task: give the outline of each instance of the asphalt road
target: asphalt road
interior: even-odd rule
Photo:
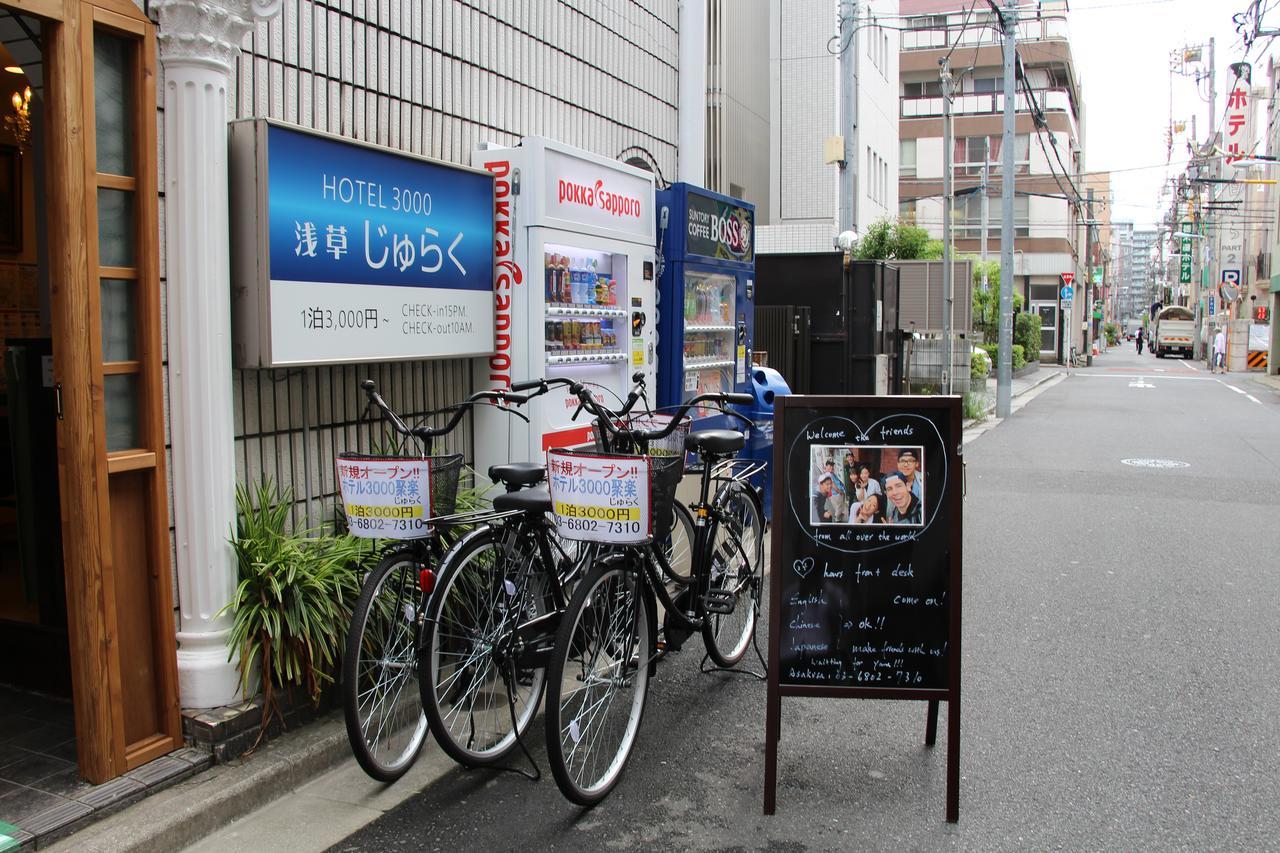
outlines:
[[[1114,350],[1049,388],[1008,419],[967,445],[961,815],[958,825],[944,823],[946,705],[936,750],[923,747],[924,703],[860,700],[789,700],[784,703],[777,815],[761,816],[765,685],[743,675],[699,674],[696,640],[660,667],[626,777],[607,802],[585,813],[561,798],[548,772],[538,784],[511,773],[454,771],[336,846],[334,850],[923,849],[1278,849],[1280,835],[1280,538],[1275,517],[1280,509],[1280,393],[1237,375],[1220,380],[1193,364]],[[1170,459],[1186,467],[1133,467],[1125,459]],[[547,771],[539,741],[533,753]]]

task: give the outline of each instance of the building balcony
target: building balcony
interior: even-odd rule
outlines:
[[[925,16],[907,19],[907,28],[901,34],[901,47],[902,51],[941,49],[949,49],[956,44],[960,46],[1001,45],[1004,38],[995,26],[973,26],[963,30],[959,25],[964,16],[956,17],[956,26],[936,26],[939,16]],[[1030,18],[1019,21],[1017,39],[1020,44],[1030,41],[1058,40],[1069,41],[1069,28],[1066,20],[1059,18]]]
[[[1004,103],[1003,93],[981,93],[977,94],[960,94],[953,97],[952,115],[1002,115]],[[1070,122],[1072,138],[1079,139],[1079,130],[1069,90],[1065,88],[1042,88],[1032,90],[1037,101],[1046,113],[1055,111],[1065,113]],[[941,117],[943,113],[943,98],[939,97],[900,98],[900,117],[904,119]],[[1029,112],[1025,95],[1020,91],[1015,99],[1015,110],[1020,113]]]

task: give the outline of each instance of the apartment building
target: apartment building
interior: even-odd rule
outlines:
[[[1160,291],[1156,287],[1157,263],[1153,255],[1157,247],[1158,231],[1151,229],[1135,229],[1132,233],[1133,259],[1131,267],[1130,291],[1141,311],[1147,308]]]
[[[988,258],[999,258],[1001,230],[1001,149],[1004,105],[1002,49],[999,22],[989,8],[972,8],[959,0],[900,0],[903,27],[899,62],[900,132],[899,214],[941,237],[943,210],[943,102],[939,60],[949,57],[953,75],[953,171],[956,200],[951,220],[958,253],[982,252],[982,193],[978,191],[985,161],[988,169],[989,226],[986,249]],[[1069,303],[1062,299],[1063,273],[1074,274],[1078,286],[1085,282],[1084,229],[1074,199],[1085,194],[1083,143],[1084,116],[1081,88],[1068,38],[1066,2],[1043,2],[1019,9],[1018,50],[1023,73],[1016,97],[1014,226],[1015,232],[1014,285],[1028,309],[1042,316],[1042,360],[1058,360],[1074,345],[1083,346],[1083,300],[1077,297]]]

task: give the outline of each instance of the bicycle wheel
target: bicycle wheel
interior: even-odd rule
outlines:
[[[444,558],[436,589],[426,610],[426,629],[419,662],[421,701],[435,737],[442,749],[454,760],[469,767],[491,766],[505,760],[536,713],[545,682],[545,669],[520,664],[515,657],[514,630],[522,622],[547,612],[545,575],[535,557],[518,549],[514,532],[495,527],[470,536]]]
[[[709,589],[719,607],[732,606],[728,614],[706,609],[703,615],[703,638],[709,656],[718,667],[734,666],[741,660],[750,645],[756,625],[761,587],[764,535],[764,523],[757,504],[741,482],[729,482],[721,489],[716,501],[720,516],[714,521],[708,541],[706,563]]]
[[[417,611],[421,605],[419,574],[422,564],[415,550],[403,549],[385,555],[368,575],[354,607],[343,658],[343,698],[346,729],[355,758],[367,774],[380,781],[391,782],[401,777],[414,762],[425,740],[427,721],[418,700],[416,655]]]
[[[646,701],[649,672],[648,659],[653,648],[649,600],[641,586],[643,582],[635,562],[616,557],[598,564],[579,585],[560,625],[549,668],[545,718],[548,759],[558,787],[571,802],[592,807],[606,797],[618,781],[634,744]]]
[[[674,522],[670,534],[663,541],[655,543],[655,553],[659,555],[664,572],[669,578],[687,583],[691,576],[693,563],[692,552],[695,535],[694,523],[691,512],[682,504],[676,502],[673,506]]]

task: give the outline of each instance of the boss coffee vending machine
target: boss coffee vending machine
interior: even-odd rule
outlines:
[[[602,404],[616,407],[629,391],[633,373],[642,371],[650,388],[655,389],[656,341],[654,259],[654,182],[652,173],[546,139],[533,137],[512,148],[483,146],[474,152],[473,165],[494,175],[495,354],[476,361],[476,388],[503,388],[515,381],[543,377],[567,377],[590,385]],[[591,420],[585,414],[571,420],[579,401],[559,387],[535,399],[525,408],[530,424],[490,407],[478,407],[475,417],[475,457],[478,472],[497,462],[542,460],[548,448],[583,444],[591,440]]]
[[[663,261],[659,292],[659,405],[671,407],[696,394],[720,392],[750,393],[751,354],[754,324],[754,205],[682,182],[656,193],[658,245]],[[696,424],[703,428],[730,424],[723,415]]]

